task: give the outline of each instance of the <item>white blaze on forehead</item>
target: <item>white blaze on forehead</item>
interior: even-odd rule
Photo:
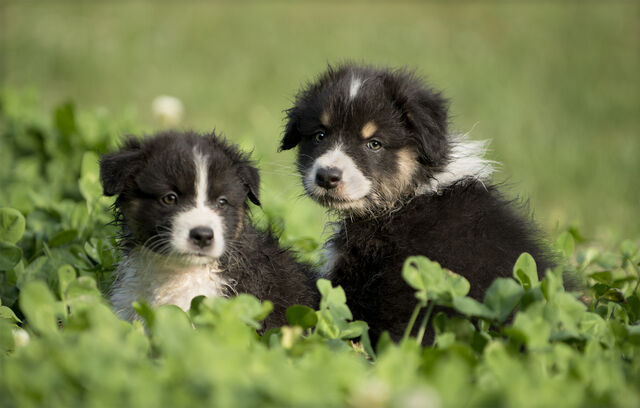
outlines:
[[[352,100],[355,98],[362,85],[363,81],[359,78],[354,76],[351,80],[349,91],[349,99]]]
[[[355,163],[342,149],[341,144],[316,159],[312,167],[307,173],[304,183],[308,191],[316,191],[321,188],[316,185],[316,176],[319,168],[334,168],[339,169],[342,173],[340,184],[334,190],[336,195],[345,200],[358,200],[369,194],[371,187],[371,181],[360,171]]]
[[[194,161],[196,169],[196,179],[195,183],[196,189],[196,207],[204,207],[206,203],[207,198],[208,182],[208,156],[205,156],[196,149],[198,148],[194,148],[193,152],[194,156]]]
[[[224,251],[224,223],[222,217],[212,208],[208,204],[208,192],[209,182],[208,178],[209,160],[208,156],[204,155],[195,147],[193,153],[195,169],[195,206],[178,213],[173,220],[172,244],[179,252],[194,254],[203,254],[215,258],[220,257]],[[197,227],[210,227],[213,231],[213,245],[210,247],[200,248],[191,243],[189,235],[191,230]]]

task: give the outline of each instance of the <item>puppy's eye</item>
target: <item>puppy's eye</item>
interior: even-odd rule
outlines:
[[[322,131],[317,131],[314,136],[314,140],[315,144],[319,144],[325,137],[325,133]]]
[[[371,150],[376,151],[380,150],[382,147],[382,143],[376,140],[372,140],[368,142],[366,146]]]
[[[169,206],[176,205],[177,203],[178,198],[176,194],[172,192],[167,194],[162,197],[161,198],[161,202],[166,205]]]
[[[224,197],[222,197],[218,199],[216,206],[217,208],[221,208],[225,207],[228,203],[227,199]]]

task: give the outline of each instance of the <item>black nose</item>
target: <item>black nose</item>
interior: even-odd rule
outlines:
[[[210,245],[214,236],[212,228],[200,226],[190,230],[189,237],[193,243],[197,245],[201,248],[203,248]]]
[[[338,186],[341,180],[342,172],[340,169],[333,167],[326,168],[318,168],[316,174],[316,183],[317,185],[326,189],[332,189]]]

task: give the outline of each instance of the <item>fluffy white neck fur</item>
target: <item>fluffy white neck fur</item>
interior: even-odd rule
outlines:
[[[421,185],[415,193],[419,195],[422,194],[439,193],[444,189],[461,180],[466,179],[474,179],[481,182],[487,180],[494,172],[494,166],[498,163],[484,158],[489,142],[488,140],[469,140],[466,135],[450,135],[451,150],[449,155],[450,161],[441,172],[434,174],[433,179],[429,183]]]

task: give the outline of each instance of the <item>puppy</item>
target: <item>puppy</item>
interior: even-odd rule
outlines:
[[[480,301],[494,278],[512,275],[512,268],[519,255],[526,251],[533,255],[541,272],[553,265],[552,258],[540,243],[535,227],[516,205],[506,200],[490,182],[493,163],[483,158],[485,143],[450,133],[448,127],[447,102],[440,93],[430,88],[409,71],[347,65],[330,69],[299,92],[294,106],[287,111],[287,124],[280,148],[286,150],[298,146],[297,165],[306,193],[320,204],[343,215],[335,234],[326,244],[326,260],[323,276],[342,286],[355,319],[362,319],[369,323],[373,340],[387,329],[394,340],[401,338],[415,304],[414,292],[401,277],[402,264],[409,255],[424,255],[468,279],[471,285],[470,295]]]
[[[286,324],[285,311],[288,306],[299,304],[315,307],[318,301],[308,266],[297,262],[289,251],[280,247],[275,236],[257,230],[248,220],[248,200],[259,206],[259,174],[246,155],[213,134],[202,136],[192,132],[166,132],[144,139],[129,138],[120,151],[101,157],[100,176],[105,196],[117,196],[114,206],[116,221],[121,227],[120,243],[124,256],[111,291],[111,301],[118,315],[129,321],[137,317],[131,305],[134,300],[143,299],[152,305],[173,304],[187,310],[192,299],[199,295],[227,297],[239,293],[249,293],[261,300],[271,300],[275,310],[266,320],[266,328]]]

